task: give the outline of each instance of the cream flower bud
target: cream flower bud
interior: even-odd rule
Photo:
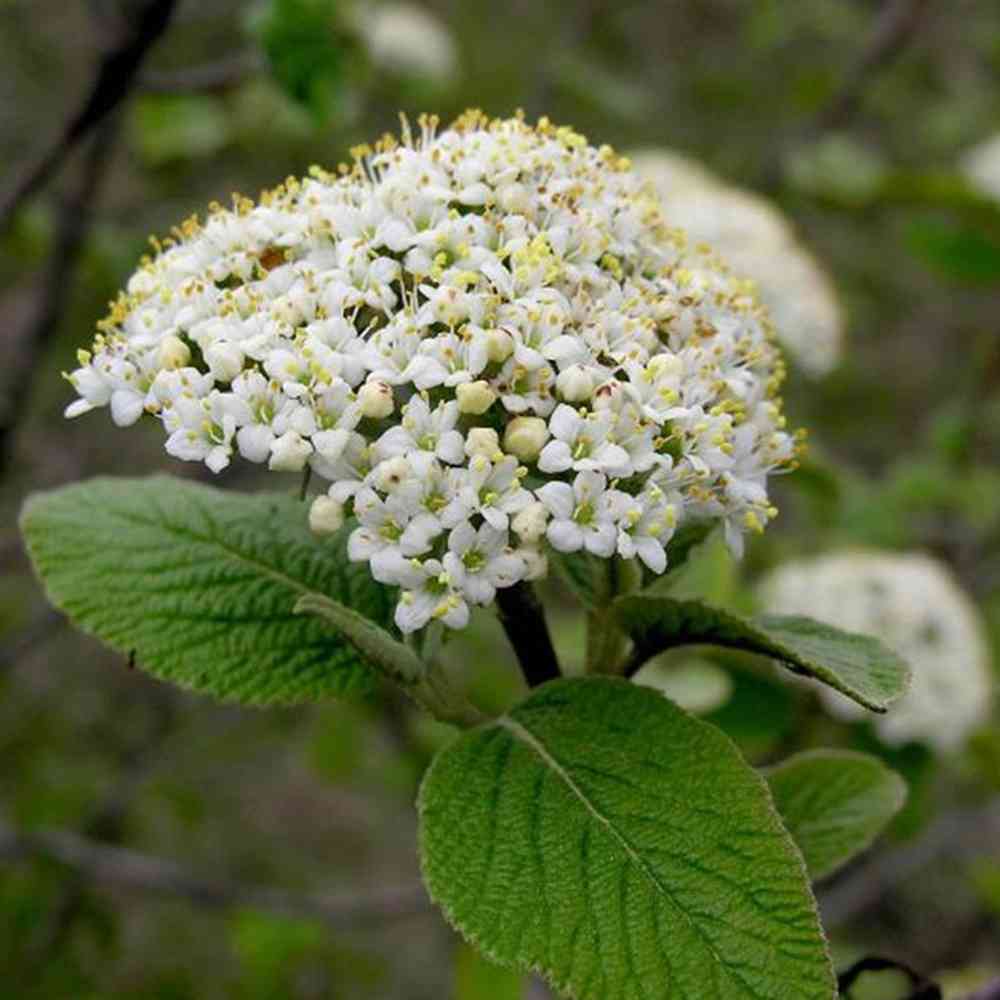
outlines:
[[[506,430],[504,437],[504,449],[523,461],[535,461],[549,437],[549,430],[545,420],[538,417],[517,417],[511,421]]]
[[[307,461],[313,450],[312,445],[295,431],[289,431],[272,441],[269,463],[269,468],[273,471],[301,471],[305,466]]]
[[[220,341],[208,347],[204,354],[206,362],[212,375],[216,380],[226,382],[232,381],[243,370],[245,359],[243,352],[235,343]]]
[[[357,400],[361,416],[377,419],[388,417],[394,410],[394,400],[392,388],[386,382],[376,379],[365,383],[358,392]]]
[[[345,517],[343,505],[326,494],[316,498],[311,505],[309,513],[309,526],[311,531],[318,535],[327,535],[335,533],[344,525]]]
[[[515,550],[515,554],[522,559],[526,568],[523,579],[527,581],[533,581],[545,578],[548,574],[548,559],[546,554],[536,547],[528,546]]]
[[[174,335],[168,335],[161,340],[159,347],[158,359],[160,367],[164,369],[174,369],[186,366],[191,359],[191,352],[188,346],[178,337]]]
[[[600,411],[607,410],[618,410],[624,397],[624,388],[621,382],[611,379],[598,386],[594,392],[592,405],[594,410]]]
[[[392,492],[413,475],[413,468],[404,456],[396,456],[378,464],[372,474],[377,488],[386,493]]]
[[[500,441],[497,431],[491,428],[476,427],[470,430],[467,435],[464,447],[465,454],[471,458],[480,455],[491,460],[501,452]]]
[[[496,394],[485,380],[478,380],[473,382],[461,384],[456,388],[456,395],[459,411],[466,414],[481,415],[491,407],[497,398]]]
[[[556,388],[561,397],[568,402],[585,402],[590,400],[594,393],[595,381],[593,374],[581,364],[574,364],[563,370],[558,376],[556,382]]]
[[[514,352],[514,341],[509,333],[502,329],[492,329],[487,334],[487,355],[490,362],[502,363]]]
[[[548,510],[541,502],[535,501],[523,508],[512,520],[511,527],[525,545],[537,545],[545,535],[549,517]]]

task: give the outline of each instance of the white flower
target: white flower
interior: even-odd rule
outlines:
[[[427,10],[414,4],[404,3],[381,3],[369,5],[360,24],[375,65],[381,69],[406,75],[415,75],[446,83],[455,74],[457,67],[455,44],[446,26]]]
[[[506,456],[495,464],[481,454],[471,460],[463,493],[463,497],[471,510],[481,515],[485,521],[498,530],[507,530],[510,515],[518,512],[532,501],[532,494],[521,486],[522,470],[513,456]]]
[[[325,499],[311,508],[314,527],[327,528],[352,515],[359,520],[348,543],[348,558],[366,561],[377,580],[404,588],[399,612],[408,629],[437,617],[448,625],[466,620],[468,600],[518,579],[506,539],[512,520],[525,579],[545,574],[546,546],[642,560],[659,573],[669,532],[696,518],[722,524],[734,549],[775,515],[766,490],[770,474],[795,462],[795,439],[786,433],[776,388],[783,374],[767,317],[743,282],[732,278],[715,257],[671,228],[670,212],[688,196],[677,194],[664,221],[657,198],[609,147],[595,147],[570,129],[467,113],[443,132],[426,116],[402,135],[356,151],[354,168],[289,180],[255,203],[238,198],[230,211],[214,206],[204,223],[189,219],[129,281],[69,378],[78,398],[66,410],[71,417],[105,406],[122,427],[146,414],[163,425],[169,454],[220,470],[235,454],[278,471],[310,470],[329,483]],[[473,549],[451,550],[471,533],[487,535],[503,573],[450,565]]]
[[[572,469],[577,471],[592,470],[607,472],[622,470],[622,475],[631,473],[629,455],[622,447],[608,440],[616,419],[614,414],[608,411],[593,413],[578,411],[565,404],[560,404],[550,418],[549,427],[553,438],[542,450],[538,457],[538,468],[544,472],[557,473]]]
[[[838,365],[843,348],[845,321],[834,287],[817,259],[803,246],[778,208],[758,195],[725,183],[703,167],[669,150],[641,152],[632,158],[638,173],[651,182],[662,200],[668,222],[687,231],[693,239],[709,244],[738,274],[755,282],[763,303],[769,308],[781,343],[808,376],[821,377]]]
[[[461,433],[455,429],[460,413],[460,406],[454,401],[441,404],[432,411],[423,395],[415,394],[404,407],[401,425],[389,429],[378,440],[375,446],[376,452],[389,456],[403,455],[413,451],[423,451],[451,464],[461,464],[464,460],[464,441]]]
[[[436,521],[426,513],[419,513],[411,498],[393,495],[384,500],[372,489],[364,487],[354,496],[354,509],[360,526],[351,533],[348,542],[348,555],[354,561],[369,560],[373,576],[382,583],[402,583],[396,576],[400,558],[408,558],[426,553],[431,547],[431,540],[441,530]]]
[[[404,576],[398,581],[404,588],[399,599],[394,618],[396,624],[403,633],[410,633],[422,628],[434,619],[453,629],[462,629],[468,624],[469,616],[468,606],[462,596],[454,589],[451,579],[439,559],[430,559],[422,563],[413,560],[409,563]]]
[[[974,147],[963,156],[960,165],[961,171],[974,188],[986,196],[1000,201],[1000,134],[995,134]]]
[[[608,490],[606,477],[593,471],[585,471],[577,474],[572,485],[561,482],[548,483],[535,492],[552,517],[547,532],[547,539],[560,552],[573,552],[584,548],[595,555],[609,557],[615,552],[617,541],[617,524],[624,495],[615,490]]]
[[[912,673],[910,689],[873,724],[882,740],[895,746],[912,740],[926,743],[943,753],[958,750],[975,728],[989,718],[994,685],[984,628],[975,606],[954,580],[947,567],[922,554],[867,551],[849,551],[784,565],[762,581],[762,601],[768,610],[779,613],[807,615],[847,630],[878,636],[909,663]],[[854,720],[868,714],[842,696],[823,687],[819,690],[825,705],[838,716]]]
[[[486,522],[477,530],[466,522],[457,526],[449,535],[447,552],[444,557],[443,564],[453,586],[467,600],[475,604],[487,604],[493,601],[497,587],[509,587],[523,578],[526,569],[524,561],[517,555],[509,551],[507,531],[498,531]]]

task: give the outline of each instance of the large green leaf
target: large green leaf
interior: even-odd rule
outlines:
[[[812,878],[824,878],[869,846],[905,803],[906,787],[902,779],[877,759],[868,755],[844,750],[820,750],[800,753],[765,772],[776,807],[802,853]]]
[[[905,691],[910,673],[902,659],[876,638],[844,631],[806,617],[765,615],[747,619],[693,600],[676,600],[648,592],[619,598],[615,603],[616,618],[636,643],[636,663],[667,648],[690,644],[712,644],[773,657],[797,672],[820,680],[873,711],[882,712]]]
[[[496,961],[523,969],[539,969],[564,995],[587,1000],[825,1000],[835,995],[832,971],[801,858],[775,812],[765,785],[720,731],[683,713],[659,694],[616,678],[585,678],[547,683],[508,715],[465,734],[437,756],[426,777],[420,795],[422,861],[429,891],[459,931]]]
[[[98,479],[30,497],[20,520],[32,560],[52,602],[78,624],[158,677],[198,691],[249,704],[293,703],[367,689],[373,675],[351,646],[319,619],[293,613],[297,600],[315,591],[330,595],[373,623],[389,620],[391,595],[371,579],[366,567],[346,560],[344,532],[321,543],[308,532],[305,506],[290,497],[274,495],[245,496],[165,477],[146,479]]]

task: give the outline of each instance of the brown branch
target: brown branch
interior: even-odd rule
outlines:
[[[276,914],[318,920],[337,930],[352,930],[365,925],[377,925],[430,911],[431,905],[423,886],[416,884],[336,894],[298,893],[197,874],[170,860],[129,849],[102,844],[67,831],[55,830],[24,832],[0,822],[0,860],[21,861],[39,857],[49,858],[72,868],[89,880],[114,888],[182,898],[197,906],[213,909],[253,908]]]
[[[844,127],[860,108],[865,91],[874,78],[891,64],[904,50],[915,34],[930,0],[886,0],[874,24],[866,45],[849,71],[841,87],[817,116],[814,128],[819,132]]]
[[[97,126],[129,96],[140,68],[149,50],[166,29],[177,4],[177,0],[147,0],[116,42],[102,56],[94,83],[80,106],[55,139],[28,167],[0,201],[0,233],[5,230],[20,205],[46,183],[82,139]]]
[[[13,358],[5,374],[6,391],[0,403],[0,475],[10,458],[13,434],[23,415],[31,385],[31,375],[40,357],[57,331],[67,306],[76,270],[84,245],[101,183],[108,166],[117,123],[112,117],[91,138],[87,157],[81,168],[80,175],[62,204],[54,246],[41,281],[35,314],[25,331],[18,335],[19,349],[12,352]]]
[[[561,676],[558,660],[541,605],[530,583],[522,582],[510,587],[497,589],[496,600],[500,621],[515,652],[529,687],[535,687]]]

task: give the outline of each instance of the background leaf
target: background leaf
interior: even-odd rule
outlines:
[[[623,627],[630,632],[640,651],[652,655],[665,649],[688,644],[713,644],[773,657],[796,671],[820,680],[866,707],[881,712],[905,691],[910,673],[902,659],[876,638],[844,631],[806,617],[767,615],[746,619],[696,601],[676,600],[647,593],[626,596],[615,601],[616,614]]]
[[[763,782],[719,731],[686,715],[660,695],[617,679],[590,678],[549,682],[504,718],[464,735],[437,757],[424,781],[420,798],[423,867],[430,892],[463,935],[495,960],[524,969],[540,968],[561,991],[580,1000],[641,1000],[647,998],[717,1000],[817,1000],[834,996],[832,973],[802,861],[772,807]]]
[[[297,598],[312,591],[331,595],[374,622],[387,622],[391,613],[391,592],[373,581],[366,567],[348,562],[345,552],[346,530],[321,543],[307,531],[305,506],[293,498],[276,495],[239,495],[166,477],[145,479],[98,479],[30,497],[20,518],[29,553],[53,603],[79,626],[127,656],[134,652],[137,664],[160,678],[197,691],[249,704],[293,703],[368,690],[373,675],[346,641],[317,619],[292,613]]]
[[[826,877],[869,846],[902,807],[906,799],[906,786],[903,780],[880,761],[868,755],[842,750],[819,750],[800,753],[765,772],[778,811],[804,856],[810,875],[814,880]]]

